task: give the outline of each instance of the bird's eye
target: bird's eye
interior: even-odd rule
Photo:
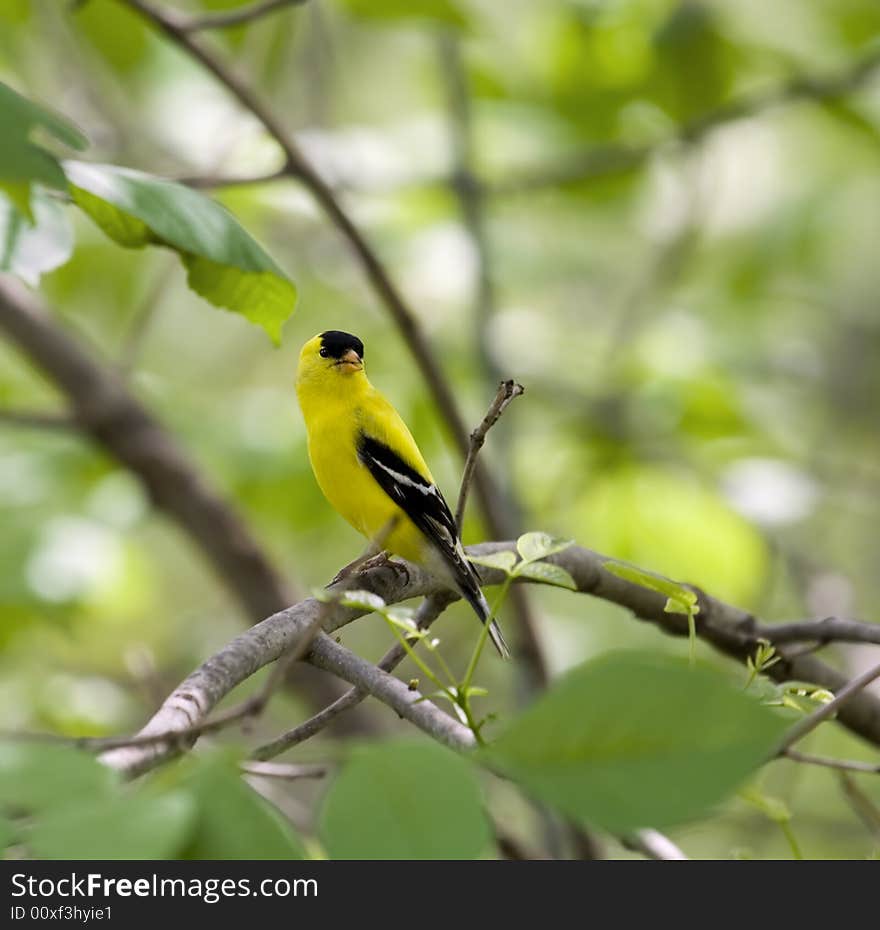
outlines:
[[[325,358],[329,357],[329,351],[326,347],[322,347],[319,352],[320,356]]]

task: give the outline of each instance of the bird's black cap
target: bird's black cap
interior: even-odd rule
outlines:
[[[321,333],[321,346],[328,356],[340,360],[346,351],[353,349],[362,360],[364,356],[364,346],[360,338],[345,332],[332,330]]]

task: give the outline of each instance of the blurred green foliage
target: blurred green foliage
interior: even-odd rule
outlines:
[[[436,346],[470,423],[479,421],[500,373],[528,388],[491,434],[484,455],[519,503],[521,529],[542,529],[705,589],[771,620],[834,614],[875,619],[878,596],[880,325],[877,314],[880,98],[874,79],[830,101],[793,100],[724,124],[689,145],[661,144],[687,125],[744,96],[758,100],[794,78],[836,76],[877,46],[880,12],[874,0],[551,0],[454,0],[425,4],[417,17],[410,3],[313,2],[207,38],[289,125],[375,246]],[[293,180],[218,190],[217,198],[296,282],[301,302],[277,350],[241,316],[217,313],[189,290],[179,267],[158,250],[124,251],[68,206],[76,250],[54,271],[42,245],[24,264],[63,323],[108,364],[128,359],[130,386],[179,438],[214,484],[235,504],[283,572],[304,590],[322,583],[359,552],[359,541],[323,501],[312,478],[292,386],[298,347],[315,332],[338,327],[362,336],[370,375],[409,422],[443,490],[452,496],[461,468],[408,351],[336,231]],[[187,672],[238,631],[245,619],[179,530],[153,511],[136,481],[74,432],[0,426],[0,727],[94,734],[132,731]],[[281,164],[278,149],[211,79],[114,0],[90,0],[75,10],[51,0],[0,0],[0,81],[80,127],[91,142],[86,158],[168,176],[265,174]],[[685,655],[687,647],[607,604],[563,591],[534,587],[542,642],[556,674],[614,646]],[[435,41],[442,27],[458,36],[472,96],[475,170],[500,192],[487,201],[494,306],[475,312],[477,254],[447,183],[453,155],[445,69]],[[211,788],[191,792],[182,773],[138,796],[143,851],[184,855],[200,820],[197,795],[257,819],[275,854],[302,855],[301,842],[232,776],[203,776]],[[877,847],[830,772],[777,761],[762,777],[769,795],[784,798],[805,857],[864,857]],[[755,808],[736,798],[671,833],[692,856],[791,856],[785,836]],[[0,410],[58,411],[64,403],[10,345],[0,344]],[[435,627],[446,661],[463,670],[477,633],[472,617],[458,604]],[[486,659],[476,675],[503,724],[516,714],[515,671]],[[372,659],[388,645],[384,623],[366,620],[342,631],[344,643]],[[270,739],[307,713],[298,700],[279,694],[254,734]],[[823,726],[808,749],[868,759],[872,752],[834,726]],[[612,170],[549,184],[582,154],[610,146]],[[56,856],[79,827],[57,818],[41,825],[33,843]],[[203,832],[197,854],[255,855],[252,841]],[[297,810],[315,810],[322,787],[296,782],[278,789]],[[0,265],[22,273],[22,253],[10,251],[9,214],[0,214]],[[522,802],[498,802],[513,831],[528,832],[530,820]],[[640,689],[605,695],[596,713],[610,720]],[[323,758],[335,745],[324,735],[298,749],[293,760]],[[391,735],[410,732],[383,709],[373,709],[376,724]],[[833,655],[845,670],[868,661],[860,648]],[[465,525],[466,543],[485,536],[473,505]],[[193,13],[238,5],[194,0],[174,5]],[[699,647],[700,658],[733,676],[746,675]],[[613,156],[640,146],[657,146],[636,162]],[[867,776],[858,782],[877,804],[880,788]],[[60,157],[70,154],[41,134],[39,144]],[[314,818],[300,816],[302,835],[316,834]],[[107,831],[123,810],[104,807]],[[628,855],[608,839],[608,854]]]

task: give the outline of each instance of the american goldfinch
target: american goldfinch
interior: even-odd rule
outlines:
[[[369,381],[364,370],[364,345],[358,337],[339,331],[327,331],[312,338],[302,347],[295,386],[307,429],[309,458],[317,481],[328,502],[359,532],[386,550],[428,568],[460,592],[484,624],[489,620],[490,608],[479,586],[478,576],[464,554],[456,522],[410,432],[393,406]],[[489,634],[501,657],[509,657],[509,650],[494,619],[489,625]]]

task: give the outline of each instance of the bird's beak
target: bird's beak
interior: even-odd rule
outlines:
[[[348,349],[342,356],[336,364],[341,367],[349,369],[353,371],[357,371],[363,369],[363,362],[361,358],[354,349]]]

